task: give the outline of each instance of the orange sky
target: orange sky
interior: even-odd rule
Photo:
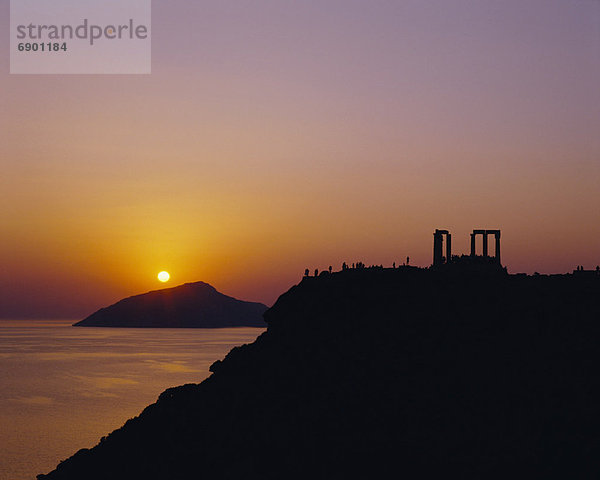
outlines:
[[[600,3],[535,0],[475,2],[367,2],[352,1],[296,2],[216,2],[210,5],[181,1],[153,3],[153,74],[148,76],[8,75],[8,39],[0,39],[0,199],[3,205],[0,226],[0,317],[81,317],[124,296],[162,287],[155,274],[163,269],[172,273],[168,286],[202,279],[230,296],[269,303],[298,280],[305,268],[339,268],[343,260],[390,265],[410,255],[412,264],[430,265],[433,229],[451,229],[455,253],[468,252],[468,233],[474,228],[502,228],[502,257],[510,272],[567,272],[580,264],[593,269],[600,261]],[[0,0],[2,27],[8,25],[8,0]]]

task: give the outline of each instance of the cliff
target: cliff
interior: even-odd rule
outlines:
[[[202,282],[194,282],[171,288],[158,290],[126,298],[110,306],[99,310],[81,321],[74,324],[74,326],[109,327],[126,327],[213,328],[236,327],[266,327],[262,315],[268,308],[260,303],[242,301],[222,294],[209,284]]]
[[[307,278],[284,294],[264,315],[269,327],[254,343],[233,349],[224,360],[212,364],[213,375],[200,384],[172,388],[161,394],[158,401],[91,449],[83,449],[39,480],[204,478],[211,479],[363,478],[596,478],[600,472],[600,403],[598,366],[600,362],[600,279],[569,276],[513,276],[500,272],[465,274],[408,268],[353,270]]]

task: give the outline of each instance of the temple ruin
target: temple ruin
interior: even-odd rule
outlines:
[[[470,255],[475,258],[476,254],[476,235],[482,235],[483,239],[483,257],[488,257],[488,235],[495,235],[495,259],[497,263],[501,264],[500,253],[500,242],[501,230],[487,230],[475,229],[471,235],[471,251]]]
[[[451,243],[451,235],[448,230],[440,229],[436,229],[434,233],[433,261],[433,265],[437,266],[453,262]],[[495,239],[495,248],[494,263],[501,264],[500,249],[500,243],[501,231],[498,229],[487,230],[489,229],[474,229],[471,234],[471,246],[470,257],[473,258],[477,257],[476,252],[476,241],[477,235],[481,235],[483,240],[482,249],[482,257],[488,258],[488,235],[494,235]],[[446,255],[443,254],[444,248],[443,249],[444,235],[446,243]]]

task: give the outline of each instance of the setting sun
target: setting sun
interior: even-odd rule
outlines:
[[[158,273],[157,277],[159,281],[163,282],[163,283],[168,281],[170,277],[170,275],[169,273],[165,271],[160,271],[162,272]]]

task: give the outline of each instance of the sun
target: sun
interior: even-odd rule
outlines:
[[[158,273],[157,277],[160,282],[166,282],[170,279],[170,275],[169,273],[165,271],[162,271]]]

